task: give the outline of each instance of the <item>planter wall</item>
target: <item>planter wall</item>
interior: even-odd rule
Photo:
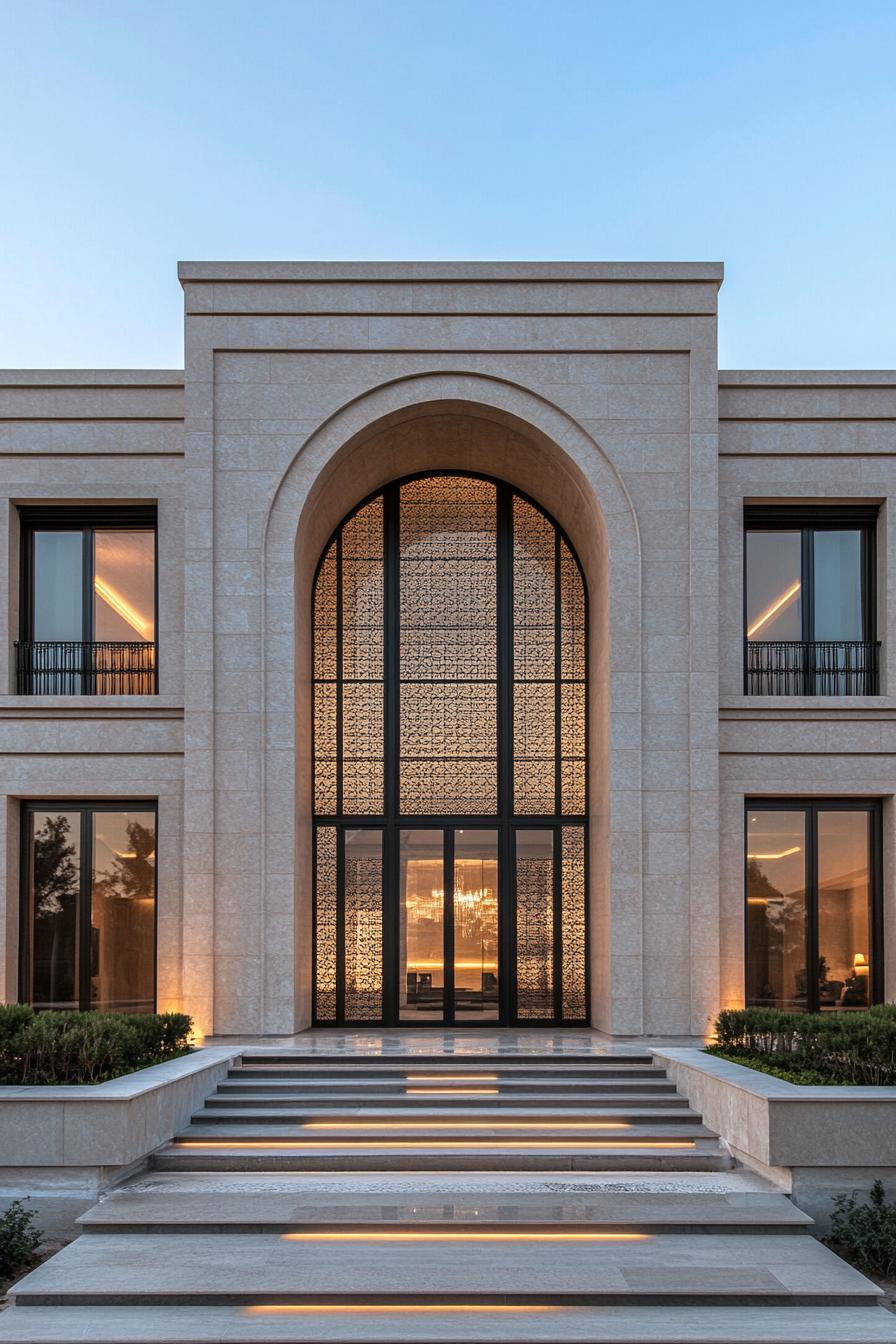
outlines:
[[[683,1093],[743,1162],[760,1171],[790,1192],[795,1203],[825,1228],[830,1221],[833,1195],[855,1191],[867,1192],[879,1176],[891,1196],[896,1195],[896,1087],[812,1087],[797,1085],[709,1055],[698,1049],[653,1049],[652,1053]]]
[[[151,1153],[184,1126],[242,1052],[232,1047],[207,1047],[186,1056],[95,1086],[0,1086],[0,1203],[22,1196],[61,1196],[94,1201],[107,1187],[139,1167]]]

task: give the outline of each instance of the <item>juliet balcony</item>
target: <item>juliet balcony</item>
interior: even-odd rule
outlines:
[[[752,696],[865,696],[879,694],[880,641],[864,640],[830,640],[808,641],[795,640],[761,641],[746,639],[744,645],[744,694]]]
[[[16,689],[19,695],[146,695],[158,693],[156,644],[145,641],[107,641],[20,641],[15,645]]]

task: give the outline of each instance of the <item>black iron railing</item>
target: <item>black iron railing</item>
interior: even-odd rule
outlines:
[[[875,641],[746,641],[744,658],[745,678],[745,694],[777,696],[852,696],[879,694],[880,643]]]
[[[69,641],[23,641],[16,644],[16,673],[17,693],[25,695],[114,695],[155,694],[157,689],[156,652],[155,643],[114,641],[89,642]]]

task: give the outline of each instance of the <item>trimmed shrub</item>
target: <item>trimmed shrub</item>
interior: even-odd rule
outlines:
[[[716,1043],[708,1048],[708,1052],[788,1076],[803,1075],[806,1082],[863,1085],[896,1085],[896,1004],[891,1003],[856,1012],[842,1013],[786,1013],[764,1007],[720,1012],[715,1025]]]
[[[859,1204],[856,1194],[835,1196],[830,1236],[825,1239],[827,1244],[865,1273],[888,1279],[896,1278],[896,1204],[886,1202],[883,1183],[878,1179],[873,1183],[867,1203]]]
[[[131,1014],[36,1011],[21,1005],[0,1005],[0,1083],[33,1085],[88,1084],[99,1083],[188,1053],[192,1020],[184,1014]]]
[[[36,1257],[43,1240],[41,1232],[33,1226],[36,1215],[34,1211],[26,1209],[22,1201],[14,1200],[0,1217],[0,1281],[11,1279],[20,1270],[28,1267]]]

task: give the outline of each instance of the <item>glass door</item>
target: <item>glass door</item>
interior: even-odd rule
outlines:
[[[399,834],[398,967],[399,1021],[408,1023],[498,1020],[499,919],[498,838],[497,829],[451,828],[401,828]]]

